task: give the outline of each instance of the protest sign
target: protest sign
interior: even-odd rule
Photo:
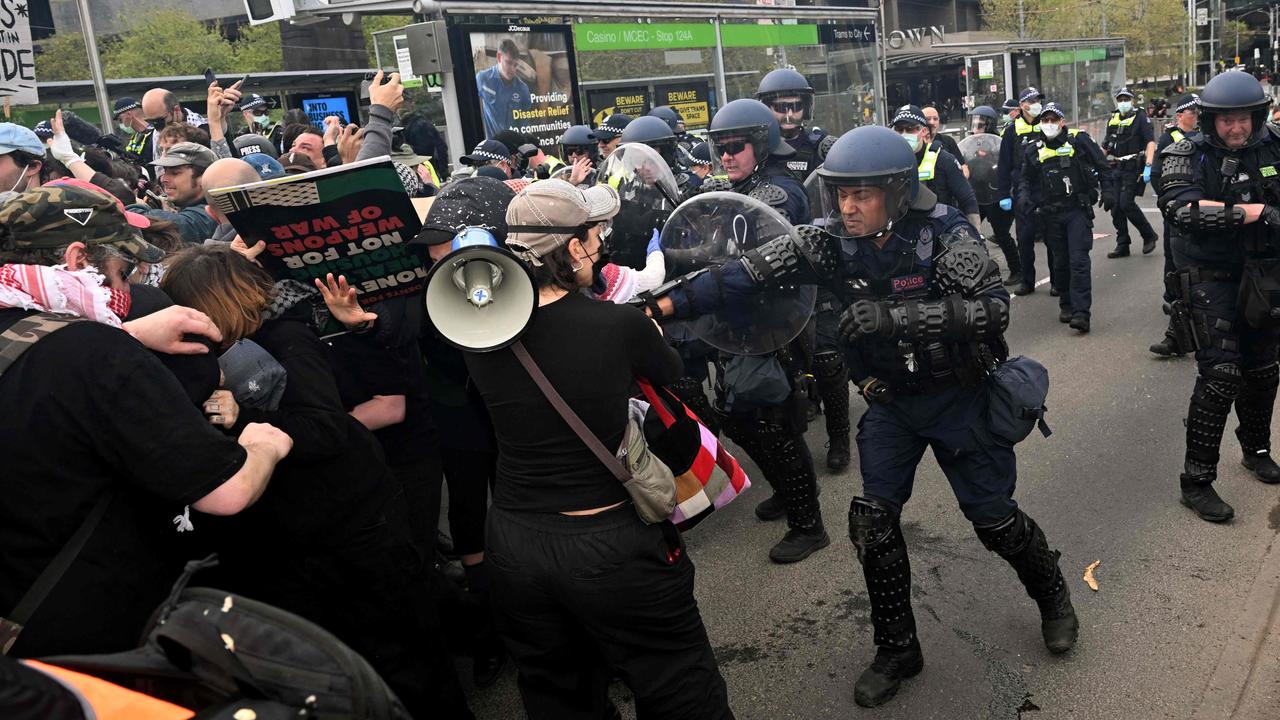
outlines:
[[[264,240],[267,249],[257,258],[276,279],[291,279],[309,285],[326,274],[345,275],[364,306],[396,297],[424,292],[429,262],[425,246],[408,247],[421,228],[420,216],[406,192],[391,160],[385,156],[338,167],[211,191],[210,200],[229,220],[249,247]]]
[[[36,84],[34,58],[27,3],[10,0],[0,0],[0,95],[7,109],[10,104],[35,104],[39,102]]]

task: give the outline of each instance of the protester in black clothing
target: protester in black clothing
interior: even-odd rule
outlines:
[[[403,497],[388,468],[377,440],[343,405],[325,346],[310,325],[315,290],[286,281],[276,284],[264,271],[229,246],[216,244],[188,248],[170,261],[161,286],[174,300],[208,312],[221,329],[225,345],[247,336],[273,356],[288,374],[278,410],[230,407],[221,413],[232,431],[251,421],[270,421],[295,440],[295,453],[276,469],[273,488],[249,514],[228,523],[193,522],[214,525],[214,544],[224,560],[217,572],[227,588],[292,611],[321,624],[366,657],[416,716],[471,717],[447,655],[443,651],[427,574],[412,544]]]
[[[609,678],[616,673],[634,692],[637,718],[732,718],[726,691],[693,596],[694,567],[670,522],[646,525],[639,519],[625,489],[566,424],[510,350],[467,355],[467,366],[491,413],[499,447],[498,480],[489,517],[486,561],[491,567],[498,626],[519,669],[519,688],[530,720],[595,720],[617,715],[606,695]],[[678,354],[666,345],[654,323],[634,308],[592,300],[579,291],[592,285],[594,271],[603,266],[601,233],[620,205],[616,192],[606,185],[584,191],[560,180],[542,180],[517,195],[506,215],[511,228],[507,243],[530,265],[540,294],[536,320],[520,342],[587,427],[608,447],[618,446],[623,436],[634,379],[641,376],[659,385],[679,379],[682,368]]]
[[[217,433],[150,349],[160,352],[208,353],[206,346],[180,341],[185,332],[221,339],[208,317],[186,308],[174,308],[126,322],[133,299],[119,273],[104,277],[84,272],[119,259],[156,261],[161,252],[134,237],[115,199],[71,186],[30,190],[0,208],[0,259],[4,301],[0,303],[0,329],[21,331],[39,308],[82,319],[39,339],[0,376],[0,452],[6,460],[0,483],[0,606],[6,616],[101,501],[107,509],[81,553],[31,618],[10,654],[19,657],[122,651],[133,647],[151,611],[163,600],[182,565],[166,552],[186,505],[209,514],[236,514],[258,499],[278,461],[290,452],[291,440],[276,428],[259,424],[242,425],[238,438]],[[85,225],[68,218],[85,216]]]

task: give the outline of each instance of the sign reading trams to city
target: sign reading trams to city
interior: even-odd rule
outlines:
[[[655,104],[660,105],[669,105],[680,113],[684,121],[686,130],[700,130],[708,127],[710,120],[710,91],[706,82],[659,86],[656,90]]]
[[[647,88],[636,88],[599,90],[588,90],[589,123],[593,128],[599,126],[609,116],[619,113],[627,115],[633,118],[644,116],[649,112],[651,106]]]
[[[357,292],[361,306],[424,292],[429,261],[425,246],[409,246],[422,224],[391,160],[386,156],[328,169],[212,191],[209,199],[227,217],[249,247],[263,240],[267,248],[257,258],[273,277],[298,281],[310,287],[327,274],[344,275]]]
[[[35,68],[27,0],[0,0],[0,98],[4,98],[5,104],[35,104],[39,102],[36,84]]]

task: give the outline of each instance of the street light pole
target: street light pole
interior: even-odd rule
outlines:
[[[111,134],[114,130],[113,121],[100,58],[96,43],[96,38],[88,4],[88,0],[76,0],[82,28],[82,34],[85,41],[90,71],[96,99],[101,118],[101,125],[105,134]]]

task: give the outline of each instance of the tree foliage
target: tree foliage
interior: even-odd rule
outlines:
[[[221,75],[255,72],[270,72],[283,70],[283,58],[278,24],[241,27],[234,42],[226,37],[220,24],[207,24],[175,6],[137,15],[126,31],[115,37],[99,37],[98,47],[105,75],[110,78],[198,75],[208,66]],[[66,31],[39,42],[36,63],[37,76],[41,81],[88,80],[90,76],[85,45],[82,34]]]
[[[1185,0],[1020,0],[982,0],[983,18],[990,29],[1016,36],[1020,28],[1019,7],[1021,3],[1026,39],[1057,39],[1077,37],[1123,37],[1126,42],[1126,70],[1130,78],[1146,78],[1178,74],[1185,65],[1185,41],[1188,23]]]

